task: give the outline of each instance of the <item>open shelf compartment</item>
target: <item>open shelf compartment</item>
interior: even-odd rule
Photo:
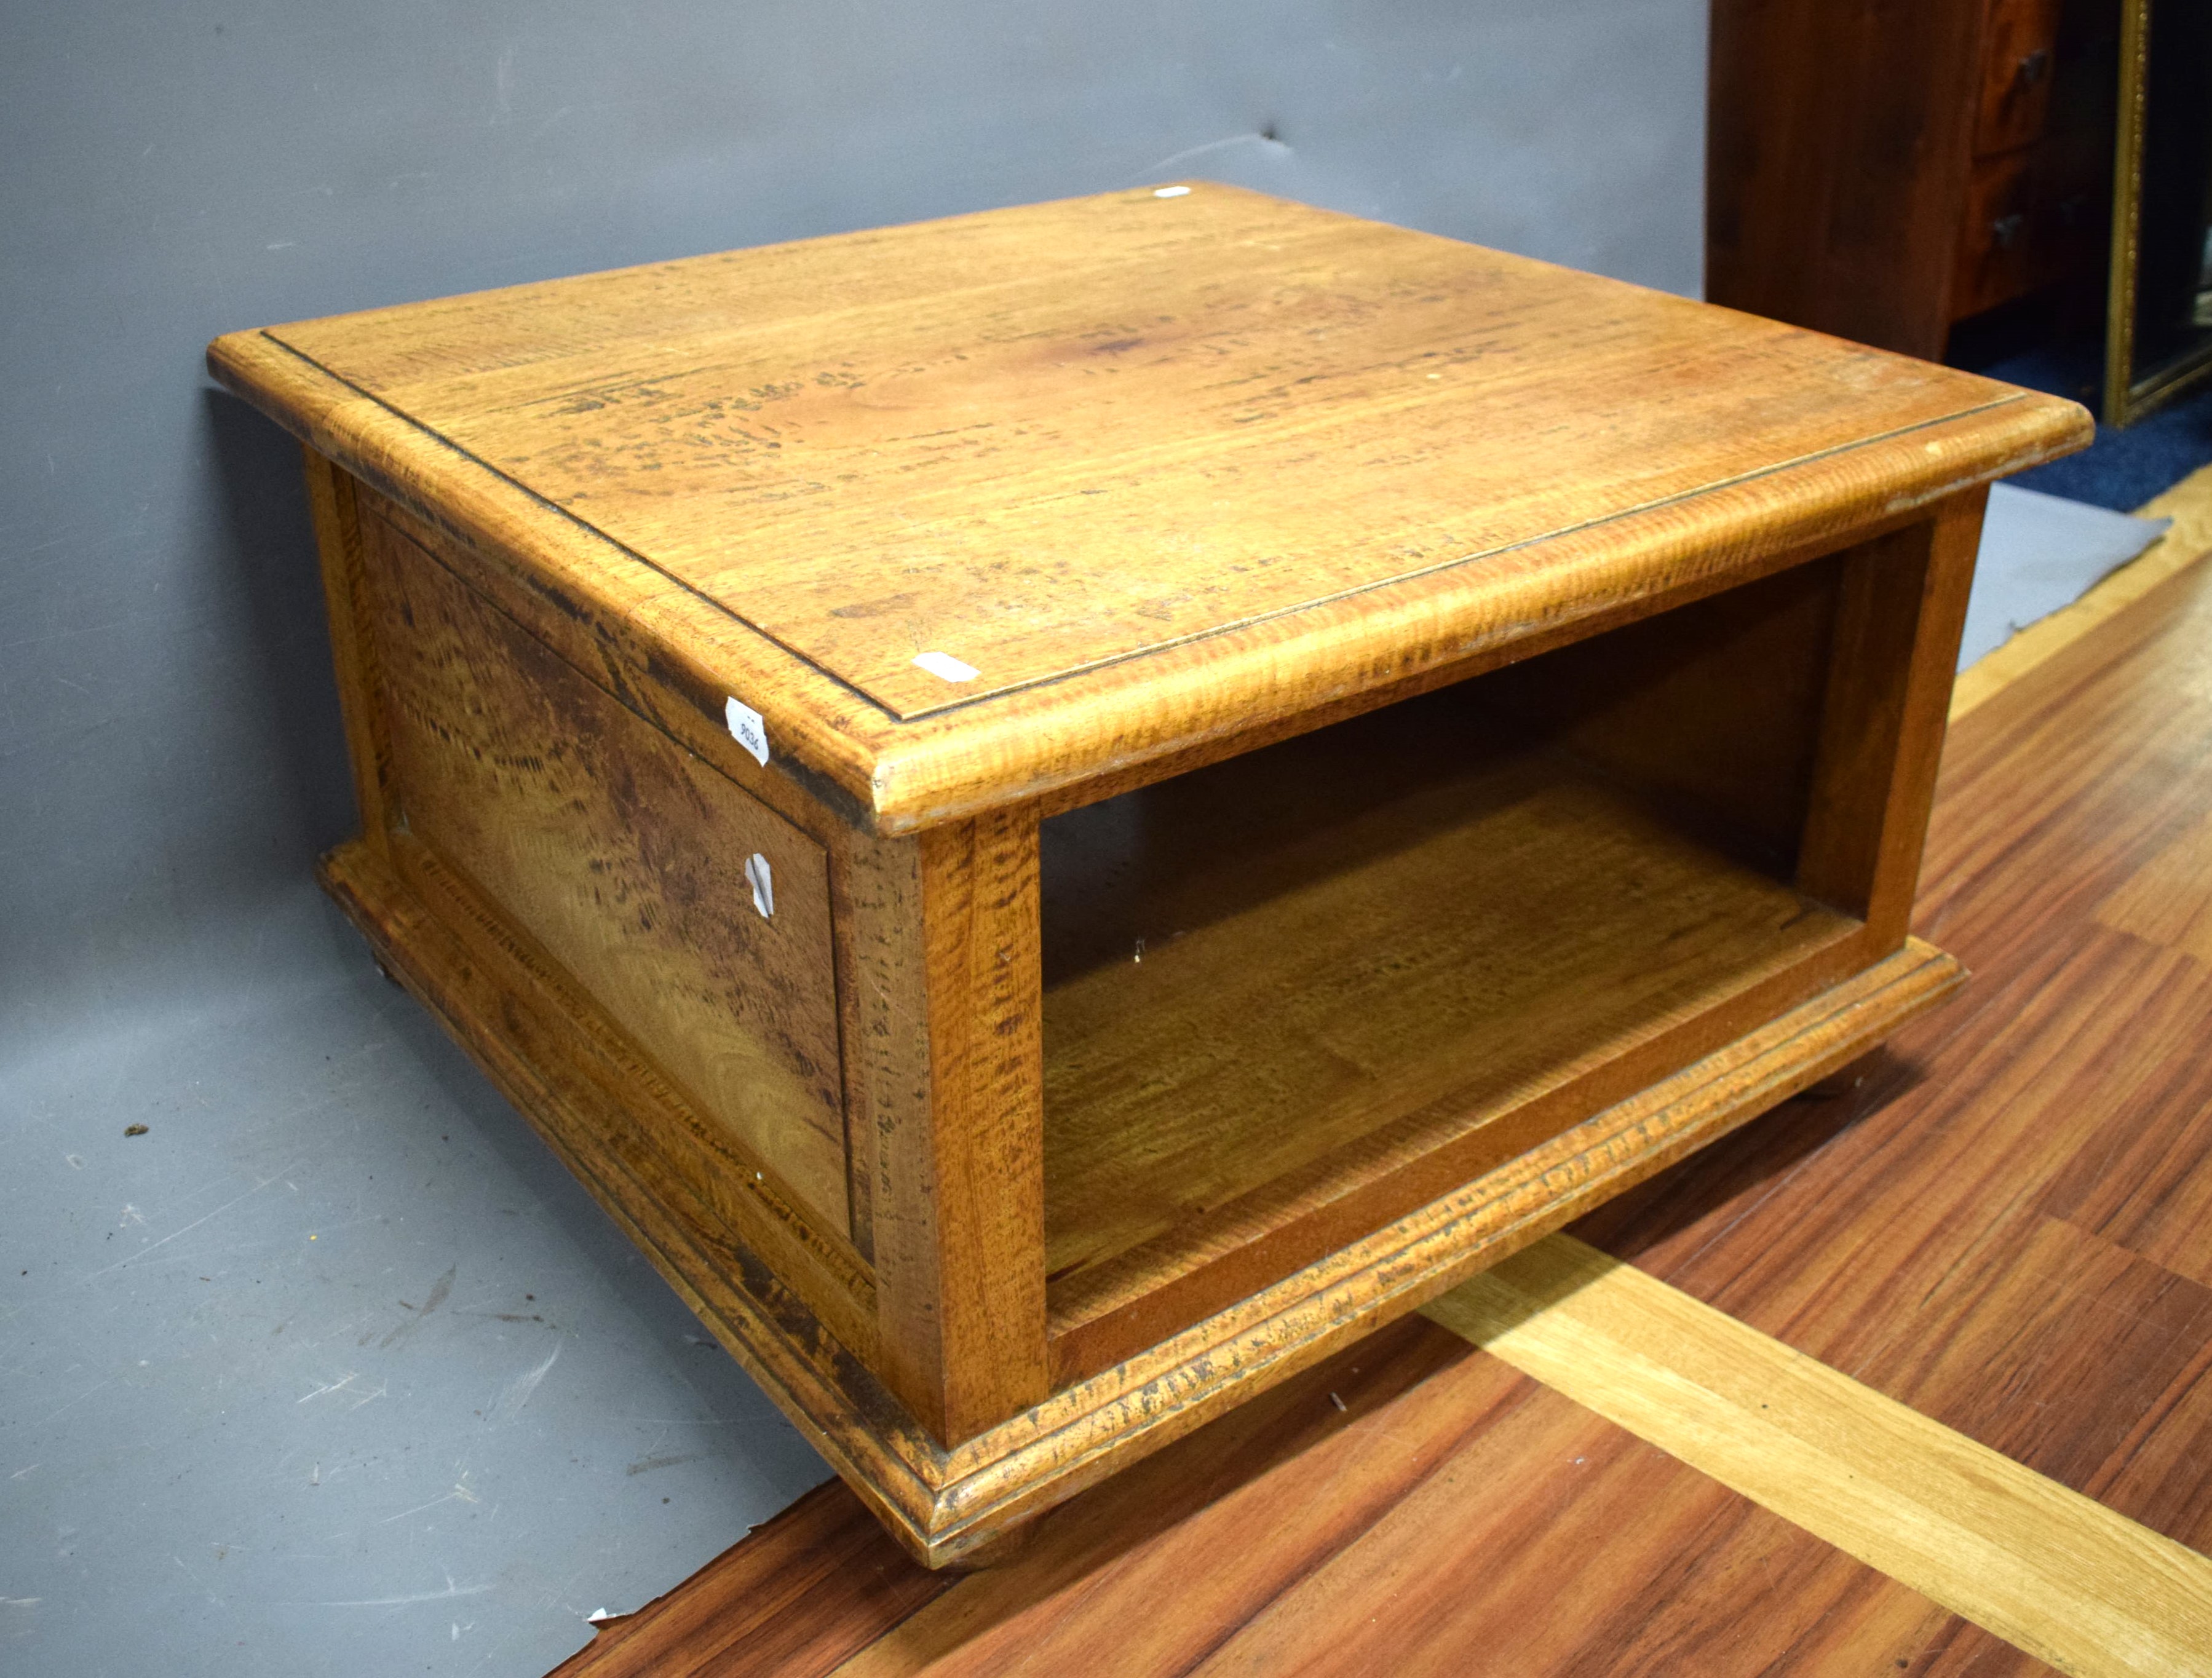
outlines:
[[[1042,830],[1047,1266],[1057,1365],[1070,1377],[1116,1359],[1476,1176],[1723,1045],[1752,1012],[1784,1009],[1842,976],[1863,921],[1792,884],[1814,769],[1839,570],[1819,562],[1427,695],[1050,818]]]

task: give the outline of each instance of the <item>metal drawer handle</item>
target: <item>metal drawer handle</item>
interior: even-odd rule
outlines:
[[[2018,245],[2025,230],[2027,221],[2026,214],[2016,212],[1996,219],[1990,224],[1994,242],[1998,248],[2010,250]]]

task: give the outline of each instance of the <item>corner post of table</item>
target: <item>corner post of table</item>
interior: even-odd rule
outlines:
[[[1900,948],[1908,929],[1987,495],[1985,485],[1950,497],[1934,508],[1932,516],[1864,543],[1844,556],[1811,797],[1797,871],[1799,890],[1864,918],[1869,959]]]
[[[896,1394],[945,1446],[954,1446],[1042,1400],[1048,1392],[1043,1249],[1042,984],[1037,815],[1033,806],[998,812],[929,830],[911,839],[878,842],[872,872],[896,889],[877,891],[866,914],[867,1052],[872,1062],[873,1223],[883,1372]]]
[[[302,446],[303,464],[323,581],[337,686],[361,820],[362,842],[380,859],[386,854],[390,794],[390,756],[379,708],[375,651],[369,629],[361,522],[354,478],[311,446]]]

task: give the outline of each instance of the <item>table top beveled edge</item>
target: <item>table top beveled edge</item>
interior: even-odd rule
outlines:
[[[1188,753],[1212,740],[1296,721],[1463,665],[1472,671],[1500,662],[1499,647],[1571,619],[1616,617],[1624,606],[1702,593],[1904,521],[1917,509],[2083,446],[2094,433],[2086,411],[2063,399],[2019,390],[1954,414],[1491,552],[1470,555],[1425,570],[902,720],[831,672],[388,405],[325,370],[264,330],[226,334],[209,347],[215,378],[344,468],[478,548],[489,547],[647,644],[643,654],[685,669],[699,694],[736,696],[765,718],[774,748],[851,821],[879,832],[908,832],[1033,799],[1080,804],[1086,782],[1127,779],[1132,766]]]

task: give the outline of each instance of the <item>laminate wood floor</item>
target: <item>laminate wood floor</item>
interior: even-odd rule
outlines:
[[[964,1578],[915,1570],[836,1482],[820,1489],[563,1666],[564,1678],[651,1675],[1367,1674],[1887,1673],[2211,1671],[2212,1504],[2212,567],[2178,566],[2169,546],[2013,659],[2006,678],[1963,685],[1929,845],[1917,928],[1975,970],[1968,992],[1820,1092],[1792,1102],[1495,1273],[1176,1444],[1052,1515],[1014,1560]]]

